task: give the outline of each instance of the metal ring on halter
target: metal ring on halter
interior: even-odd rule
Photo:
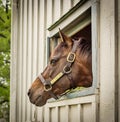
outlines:
[[[48,80],[44,85],[44,89],[45,91],[49,91],[52,90],[52,86],[50,82]]]
[[[66,74],[72,73],[70,72],[72,71],[71,67],[70,67],[66,65],[63,69],[63,72]]]

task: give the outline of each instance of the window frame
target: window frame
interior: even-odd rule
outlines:
[[[69,36],[72,36],[75,32],[76,34],[78,30],[76,28],[76,32],[73,28],[74,31],[70,32],[67,30],[69,30],[68,27],[70,28],[72,22],[77,20],[83,18],[84,14],[89,13],[87,12],[91,11],[91,21],[88,20],[87,22],[88,25],[90,21],[91,23],[91,28],[92,36],[91,34],[92,40],[92,66],[93,78],[93,82],[92,87],[86,88],[82,90],[71,93],[64,96],[63,98],[74,98],[82,96],[97,94],[98,94],[99,90],[99,58],[99,54],[98,50],[99,46],[99,0],[88,0],[85,2],[77,2],[79,3],[68,12],[57,21],[51,25],[48,29],[49,33],[49,37],[47,39],[47,44],[48,46],[50,42],[50,38],[58,34],[58,28],[59,28]],[[48,60],[48,56],[47,54],[47,58]],[[48,48],[49,50],[51,49],[49,48]],[[48,50],[47,53],[49,52]],[[80,28],[79,29],[80,31]]]

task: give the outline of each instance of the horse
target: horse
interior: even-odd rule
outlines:
[[[32,84],[29,90],[28,91],[28,95],[31,103],[36,105],[37,106],[42,106],[46,104],[47,100],[51,98],[58,99],[59,99],[59,96],[61,96],[66,93],[66,91],[72,88],[81,87],[91,87],[92,85],[93,76],[92,75],[92,56],[91,45],[91,41],[87,40],[83,37],[77,38],[79,39],[74,39],[66,35],[60,30],[59,29],[60,42],[55,48],[52,52],[50,56],[50,59],[48,64],[42,73],[40,73]]]

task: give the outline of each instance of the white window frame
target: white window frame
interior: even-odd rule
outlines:
[[[98,94],[99,90],[99,50],[98,52],[99,46],[99,0],[88,0],[82,4],[81,1],[74,7],[68,12],[57,21],[48,28],[49,33],[49,37],[52,37],[58,34],[58,28],[62,28],[60,29],[64,31],[62,32],[66,32],[67,35],[70,36],[74,34],[75,33],[80,30],[80,26],[81,28],[81,29],[91,22],[92,42],[92,66],[93,78],[93,82],[92,87],[86,88],[82,90],[71,93],[66,95],[67,98],[73,98],[87,95]],[[79,26],[79,30],[78,28],[72,29],[75,30],[77,31],[69,31],[67,30],[71,30],[67,28],[70,27],[72,22],[75,22],[78,18],[81,19],[87,11],[91,10],[91,21],[90,19],[86,19],[86,23],[85,21],[84,25]],[[77,23],[80,24],[83,22],[81,20],[81,23]],[[48,42],[48,40],[46,41]],[[46,44],[48,45],[48,43]]]

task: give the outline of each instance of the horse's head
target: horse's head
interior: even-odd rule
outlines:
[[[90,87],[92,84],[92,76],[91,57],[91,46],[90,41],[84,40],[86,39],[81,38],[77,40],[73,40],[70,38],[66,36],[60,31],[59,32],[61,40],[61,41],[54,50],[51,54],[50,58],[50,62],[41,74],[36,78],[31,87],[29,90],[28,95],[32,103],[38,106],[43,106],[49,98],[53,97],[57,100],[57,96],[62,94],[65,93],[66,90],[77,87],[77,86]]]

